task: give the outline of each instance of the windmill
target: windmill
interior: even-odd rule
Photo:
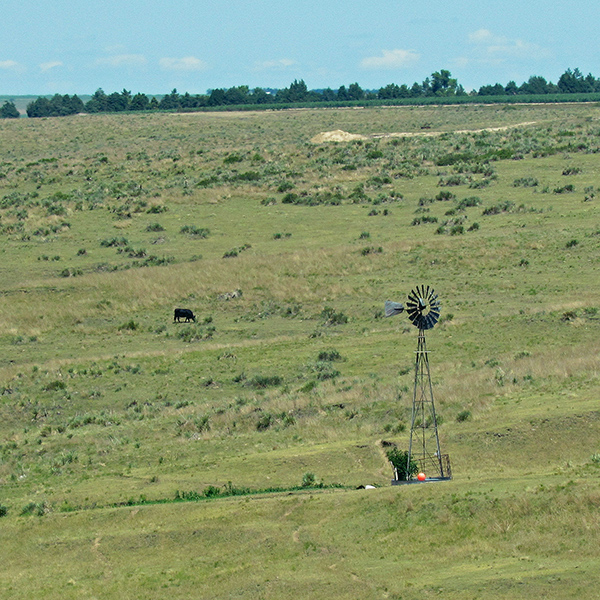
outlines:
[[[415,364],[410,438],[406,473],[410,473],[411,461],[418,466],[418,472],[427,474],[427,480],[451,480],[451,470],[449,456],[441,453],[429,363],[428,352],[426,346],[425,331],[433,328],[438,321],[440,313],[440,302],[432,287],[420,285],[411,291],[406,302],[406,311],[410,320],[419,330]],[[402,313],[405,307],[400,303],[388,301],[385,304],[385,317]],[[396,479],[392,483],[396,484],[418,481],[414,480],[400,481]]]

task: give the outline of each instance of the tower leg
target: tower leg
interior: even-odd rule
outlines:
[[[419,330],[418,343],[415,362],[413,397],[409,449],[408,454],[407,473],[409,473],[411,462],[416,462],[420,470],[427,472],[432,476],[447,477],[441,455],[435,407],[426,342],[423,328]]]

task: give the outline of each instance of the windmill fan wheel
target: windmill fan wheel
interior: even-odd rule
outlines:
[[[432,328],[438,321],[440,313],[440,302],[432,287],[423,286],[418,286],[410,292],[406,305],[407,314],[412,323],[421,330],[427,330]]]

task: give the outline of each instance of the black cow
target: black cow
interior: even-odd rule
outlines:
[[[181,319],[185,319],[185,322],[189,322],[191,321],[195,322],[195,317],[192,311],[188,309],[176,308],[174,311],[174,322],[180,322]]]

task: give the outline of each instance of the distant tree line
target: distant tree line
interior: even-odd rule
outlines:
[[[214,89],[205,94],[181,94],[175,89],[160,98],[140,93],[133,94],[126,89],[108,94],[99,88],[85,104],[77,95],[70,96],[57,94],[50,98],[40,97],[30,103],[26,110],[29,117],[63,116],[82,112],[95,113],[133,111],[198,109],[208,107],[277,104],[362,101],[477,96],[507,96],[553,94],[600,93],[600,81],[591,74],[584,76],[578,68],[566,70],[555,84],[540,76],[533,76],[519,86],[513,81],[503,84],[484,85],[477,90],[467,93],[448,70],[442,69],[433,73],[421,83],[416,82],[411,86],[392,83],[377,90],[363,90],[357,82],[347,86],[343,85],[336,90],[331,89],[309,90],[304,80],[295,80],[286,88],[274,90],[244,86]],[[12,102],[6,102],[0,110],[0,117],[5,118],[19,117],[19,113]]]
[[[531,76],[528,81],[518,86],[513,80],[504,86],[500,84],[482,86],[476,94],[480,96],[525,95],[558,94],[587,93],[595,93],[600,92],[600,79],[596,79],[591,73],[584,77],[578,68],[573,70],[568,69],[560,77],[557,84],[547,81],[543,76]]]

